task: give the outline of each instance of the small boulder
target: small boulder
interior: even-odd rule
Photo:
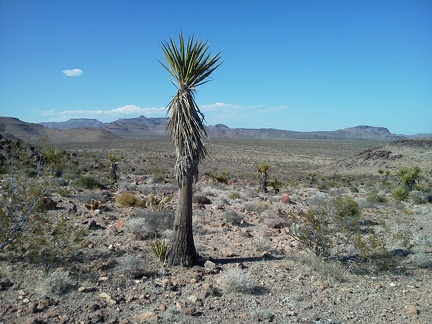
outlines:
[[[193,202],[199,204],[204,205],[208,204],[212,204],[211,200],[205,196],[196,196],[193,198]]]
[[[270,228],[279,229],[287,226],[287,223],[283,218],[279,217],[271,217],[273,218],[268,218],[264,219],[263,223]]]

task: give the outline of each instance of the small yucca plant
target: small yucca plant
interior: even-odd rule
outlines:
[[[168,249],[168,246],[165,240],[158,239],[154,239],[151,243],[151,249],[155,256],[161,261],[165,261],[167,249]]]
[[[396,205],[397,204],[398,204],[405,200],[407,200],[409,196],[409,193],[406,188],[402,187],[396,187],[398,188],[394,188],[391,192],[391,196]]]

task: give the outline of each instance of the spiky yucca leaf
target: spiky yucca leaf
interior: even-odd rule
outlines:
[[[204,126],[204,116],[195,102],[194,94],[198,86],[210,81],[207,77],[222,63],[218,63],[220,59],[220,52],[213,56],[210,55],[207,41],[200,41],[193,37],[189,37],[186,44],[180,32],[178,46],[173,39],[166,43],[162,43],[162,48],[167,65],[161,63],[164,68],[171,74],[177,84],[177,92],[167,107],[167,115],[171,114],[167,128],[176,148],[176,177],[180,186],[183,186],[183,179],[191,171],[196,182],[198,176],[198,166],[200,161],[209,155],[204,143],[204,139],[207,135]]]

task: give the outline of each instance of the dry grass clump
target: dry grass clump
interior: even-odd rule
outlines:
[[[157,237],[168,230],[172,229],[174,224],[174,215],[168,210],[155,211],[148,209],[144,209],[139,212],[137,216],[129,219],[127,223],[127,227],[129,231],[138,235],[143,239],[148,239]]]
[[[219,282],[220,286],[224,293],[248,293],[252,292],[255,286],[255,282],[253,278],[250,273],[244,270],[237,268],[230,268],[220,273]]]
[[[144,269],[145,265],[145,264],[144,260],[133,255],[128,254],[118,259],[117,260],[117,271],[120,273],[128,273],[132,271]]]
[[[413,255],[412,260],[415,265],[421,268],[425,268],[432,269],[432,253],[428,253],[421,251],[423,252],[418,252]]]
[[[228,197],[229,199],[234,200],[241,199],[241,194],[239,192],[235,191],[236,192],[231,192]]]
[[[309,254],[301,258],[301,260],[303,263],[317,272],[325,279],[333,279],[339,282],[346,282],[348,279],[349,268],[345,267],[338,262],[333,261],[319,257],[313,254]]]
[[[116,203],[123,207],[131,207],[135,206],[138,202],[137,198],[132,194],[128,192],[123,192],[116,196]]]

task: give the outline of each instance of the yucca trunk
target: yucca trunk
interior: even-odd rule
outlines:
[[[167,254],[167,263],[170,265],[180,265],[188,267],[192,266],[195,264],[197,257],[193,238],[192,225],[192,187],[194,180],[192,169],[184,176],[183,183],[179,188],[178,193],[178,199],[177,208],[174,225],[174,236],[171,245]]]

